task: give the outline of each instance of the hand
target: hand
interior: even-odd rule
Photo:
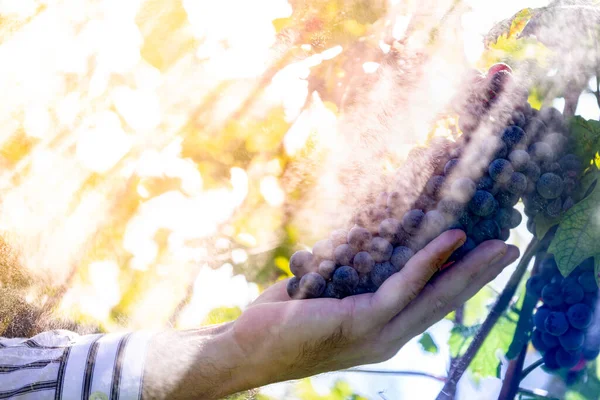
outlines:
[[[402,346],[470,298],[520,256],[518,249],[499,241],[485,242],[459,262],[436,275],[451,253],[465,242],[463,231],[454,230],[442,234],[414,256],[401,271],[393,275],[374,293],[351,296],[341,300],[331,299],[290,300],[286,290],[286,282],[279,282],[264,292],[240,317],[232,326],[234,340],[252,365],[248,369],[255,373],[248,385],[254,387],[269,383],[308,376],[323,372],[387,360],[397,353]]]
[[[402,270],[389,278],[376,292],[339,299],[290,300],[286,290],[286,281],[279,282],[267,290],[234,322],[197,330],[163,332],[155,336],[149,347],[143,381],[143,399],[215,399],[244,390],[280,381],[310,376],[318,373],[387,360],[397,353],[402,346],[470,298],[519,256],[518,248],[496,241],[485,242],[459,262],[441,272],[440,268],[454,250],[464,243],[465,233],[455,230],[444,233],[412,257]]]

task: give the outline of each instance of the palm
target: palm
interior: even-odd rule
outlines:
[[[236,341],[245,353],[257,358],[256,365],[267,366],[270,381],[290,379],[361,364],[377,362],[390,358],[409,340],[446,315],[450,311],[473,295],[518,256],[518,250],[513,246],[508,247],[500,241],[490,241],[483,244],[458,264],[431,279],[455,248],[461,245],[465,235],[460,231],[451,231],[442,235],[417,254],[400,272],[395,274],[380,287],[377,292],[348,297],[341,300],[331,299],[290,300],[285,288],[287,282],[279,282],[264,292],[242,315],[234,324],[234,333]]]

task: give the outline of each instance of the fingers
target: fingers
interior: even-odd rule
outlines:
[[[290,298],[287,292],[287,284],[289,279],[285,279],[277,282],[268,288],[255,299],[250,305],[250,307],[260,304],[274,302],[278,302],[290,300]]]
[[[514,246],[507,246],[502,241],[487,241],[470,253],[461,261],[445,271],[431,281],[419,296],[385,327],[383,334],[391,341],[395,337],[406,337],[408,332],[410,337],[423,331],[473,296],[484,286],[492,280],[508,265],[517,259],[520,251]]]
[[[464,231],[458,230],[451,230],[440,235],[412,257],[402,270],[388,278],[371,298],[372,317],[381,322],[387,322],[406,307],[408,303],[416,297],[431,278],[440,268],[451,254],[455,250],[463,244],[466,239]]]

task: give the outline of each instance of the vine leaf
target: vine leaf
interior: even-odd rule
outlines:
[[[528,8],[524,8],[511,17],[501,21],[492,27],[484,39],[485,46],[488,47],[492,44],[496,43],[501,36],[505,36],[508,38],[519,34],[527,24],[530,19],[534,14],[534,10]]]
[[[568,276],[581,262],[590,257],[595,256],[600,256],[600,215],[598,215],[598,206],[600,203],[600,189],[597,185],[590,195],[575,205],[565,213],[554,238],[547,252],[554,254],[558,267],[563,276]]]
[[[475,378],[498,377],[498,372],[500,364],[500,360],[499,353],[504,354],[506,353],[512,341],[516,327],[516,323],[506,318],[500,318],[490,333],[485,339],[477,354],[471,363],[470,368]]]
[[[542,213],[538,213],[534,219],[536,232],[536,237],[540,238],[544,238],[547,232],[553,227],[560,223],[561,219],[560,217],[549,217]]]
[[[423,350],[423,351],[431,353],[436,354],[440,351],[437,345],[430,334],[428,333],[424,333],[418,341],[421,346]]]
[[[574,146],[574,153],[587,164],[594,159],[600,142],[600,121],[586,120],[579,116],[574,116],[570,122],[570,131]]]

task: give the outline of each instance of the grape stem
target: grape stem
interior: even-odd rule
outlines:
[[[521,381],[534,370],[544,364],[544,362],[543,358],[540,358],[540,359],[529,365],[527,368],[523,369],[521,376]]]
[[[417,376],[430,378],[436,380],[440,382],[447,382],[445,377],[432,374],[425,372],[418,371],[398,370],[384,370],[370,369],[354,368],[338,371],[341,372],[351,372],[371,374],[392,375]]]
[[[452,400],[451,394],[455,391],[456,385],[474,358],[486,338],[500,317],[508,307],[526,270],[531,260],[538,250],[540,243],[534,236],[531,241],[511,277],[488,315],[463,356],[458,359],[449,372],[448,379],[436,400]]]

